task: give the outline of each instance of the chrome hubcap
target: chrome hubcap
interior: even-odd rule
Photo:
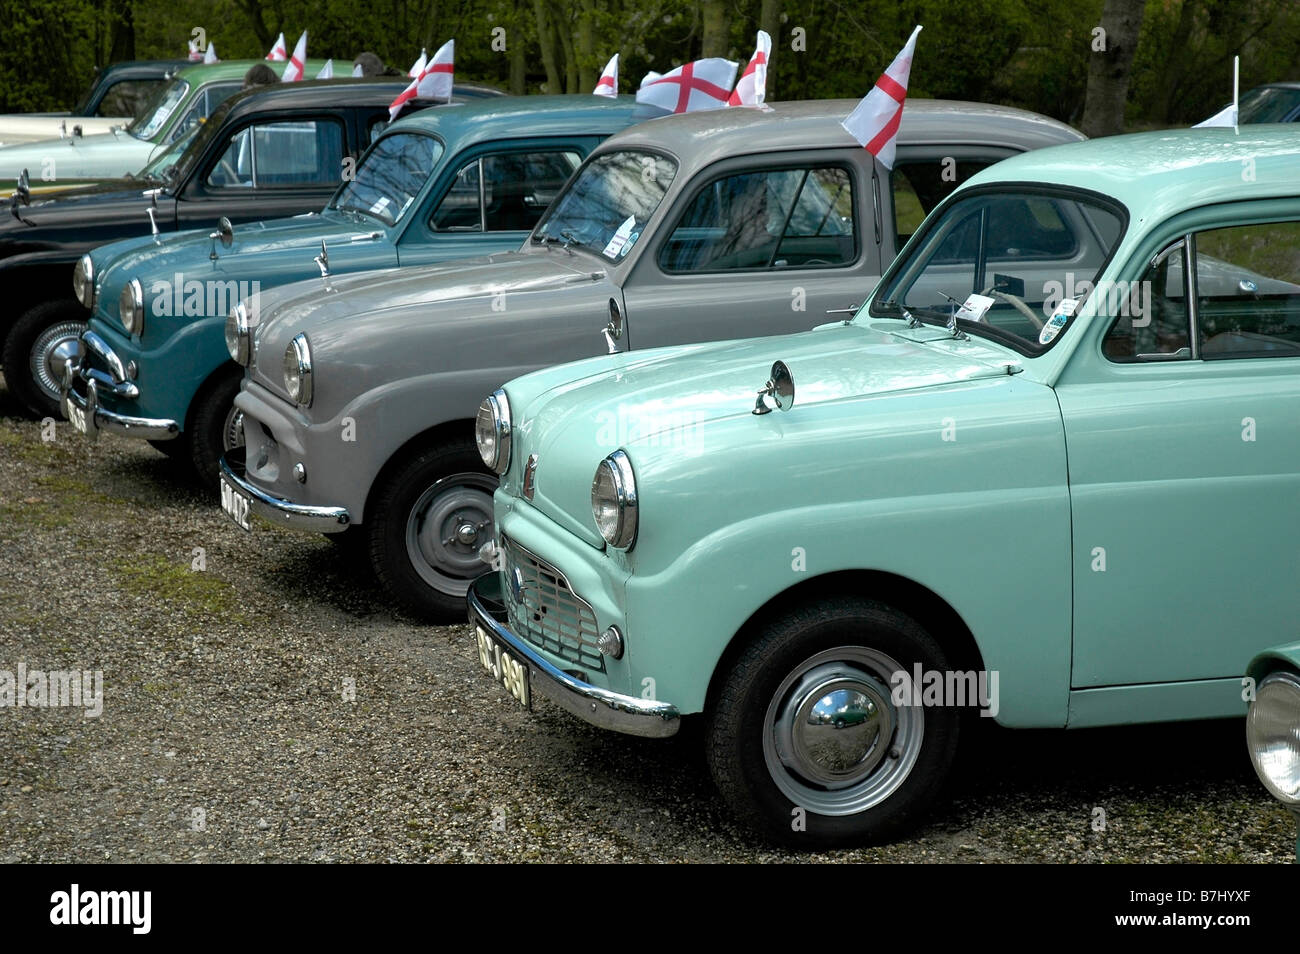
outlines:
[[[816,813],[831,816],[859,813],[880,804],[898,789],[916,763],[924,733],[924,713],[920,707],[896,706],[891,699],[890,678],[903,668],[887,655],[861,647],[845,646],[819,653],[802,663],[781,682],[766,711],[763,742],[765,764],[776,785],[794,804]]]
[[[455,596],[465,595],[471,580],[487,569],[479,556],[479,549],[492,533],[492,495],[496,488],[496,480],[488,475],[466,473],[443,478],[425,491],[414,504],[407,521],[406,536],[408,557],[418,574],[429,586],[442,593]]]
[[[228,412],[225,419],[222,432],[223,450],[228,451],[234,448],[245,446],[245,439],[243,427],[244,415],[242,411],[232,406]]]
[[[33,380],[39,391],[51,400],[57,403],[60,398],[60,386],[65,362],[70,358],[75,358],[81,355],[80,335],[88,328],[86,322],[64,321],[46,328],[35,340],[30,353],[29,366]]]

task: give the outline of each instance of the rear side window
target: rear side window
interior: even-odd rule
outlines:
[[[979,160],[961,160],[946,157],[939,159],[903,162],[895,166],[889,178],[893,200],[897,245],[900,249],[910,239],[927,215],[960,184],[989,166],[992,162]]]
[[[220,188],[270,188],[296,186],[334,186],[340,181],[343,146],[343,132],[340,123],[332,119],[258,124],[245,128],[234,135],[223,155],[208,176],[208,184]]]
[[[743,172],[718,178],[704,186],[688,204],[659,254],[659,265],[667,272],[707,272],[848,266],[856,260],[857,252],[852,179],[848,170],[837,165]]]

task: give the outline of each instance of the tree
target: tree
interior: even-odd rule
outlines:
[[[1089,64],[1087,91],[1081,129],[1089,137],[1112,135],[1123,132],[1131,69],[1136,51],[1145,9],[1145,0],[1105,0],[1099,31],[1093,31],[1093,54]]]

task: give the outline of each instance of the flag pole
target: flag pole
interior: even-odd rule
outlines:
[[[1234,132],[1239,132],[1238,126],[1239,120],[1239,108],[1238,104],[1239,96],[1239,54],[1234,59],[1233,104]]]

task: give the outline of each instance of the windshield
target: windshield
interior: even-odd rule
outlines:
[[[1028,354],[1041,353],[1066,329],[1079,304],[1090,293],[1123,232],[1124,221],[1119,211],[1097,199],[1077,193],[1036,191],[976,192],[952,202],[927,220],[922,238],[905,258],[897,261],[873,297],[870,314],[883,318],[911,318],[945,325],[955,316],[959,330],[997,338]]]
[[[193,166],[206,150],[207,144],[221,128],[230,109],[229,102],[222,104],[211,116],[190,125],[180,136],[153,159],[141,172],[143,178],[164,180],[171,187],[187,178]]]
[[[532,242],[557,241],[583,247],[616,262],[628,254],[666,193],[677,171],[676,161],[661,155],[636,151],[621,151],[601,154],[591,159],[567,185],[533,233]]]
[[[353,178],[340,188],[329,207],[341,211],[353,211],[377,219],[388,226],[394,225],[401,219],[429,179],[444,151],[443,145],[432,136],[411,132],[402,132],[381,137],[364,156]]]
[[[1258,87],[1247,92],[1241,99],[1239,106],[1239,122],[1243,124],[1254,123],[1269,123],[1286,121],[1292,112],[1300,107],[1300,88],[1272,87]]]
[[[139,117],[127,127],[127,132],[140,140],[149,140],[158,133],[188,94],[191,85],[186,81],[178,78],[171,83],[160,88],[141,112]]]

